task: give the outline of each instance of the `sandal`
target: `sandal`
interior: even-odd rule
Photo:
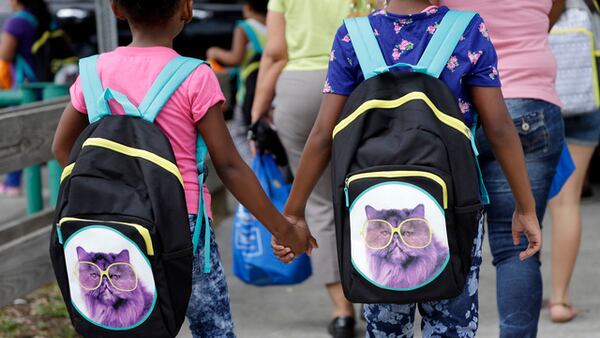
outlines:
[[[548,308],[552,322],[557,323],[566,323],[572,321],[577,315],[578,314],[571,304],[565,303],[549,303]],[[567,309],[569,314],[566,316],[555,316],[553,313],[553,309],[556,307],[561,307]]]

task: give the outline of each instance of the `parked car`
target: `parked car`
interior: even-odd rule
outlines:
[[[207,49],[212,46],[230,47],[232,35],[236,22],[242,18],[242,6],[235,0],[196,0],[194,4],[194,20],[184,28],[183,32],[175,41],[174,48],[183,55],[195,57],[204,58]],[[47,0],[50,9],[55,15],[59,24],[71,38],[80,56],[85,56],[97,53],[97,41],[95,13],[95,2],[91,0]],[[119,45],[127,45],[131,40],[131,35],[125,22],[118,22]]]

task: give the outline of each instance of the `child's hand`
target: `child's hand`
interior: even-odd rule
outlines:
[[[539,252],[542,246],[542,234],[540,225],[537,216],[535,212],[522,212],[516,211],[513,216],[512,227],[513,241],[515,245],[519,245],[521,242],[521,234],[523,234],[527,237],[529,244],[528,248],[525,251],[521,252],[519,256],[521,260],[525,260],[533,256],[538,252]]]
[[[219,53],[220,48],[216,47],[212,47],[207,50],[207,59],[210,60],[215,60],[217,57],[218,51]]]
[[[307,224],[303,218],[288,216],[286,217],[290,223],[288,232],[284,236],[280,235],[277,239],[274,235],[271,244],[274,252],[278,259],[287,264],[293,261],[296,257],[305,252],[309,255],[311,255],[313,250],[319,246],[311,234]]]

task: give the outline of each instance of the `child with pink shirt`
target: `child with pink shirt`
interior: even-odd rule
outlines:
[[[316,244],[305,226],[292,225],[275,208],[269,201],[252,172],[242,160],[235,148],[226,126],[221,110],[224,98],[215,75],[207,65],[201,65],[189,76],[172,96],[156,119],[156,123],[171,143],[179,170],[183,178],[186,200],[192,232],[196,222],[201,188],[198,183],[196,161],[196,143],[198,132],[203,136],[217,173],[227,188],[283,243],[292,248],[296,254],[311,250]],[[104,87],[125,94],[134,105],[139,105],[159,74],[168,63],[178,55],[172,48],[174,38],[182,31],[184,24],[192,20],[193,0],[114,0],[112,4],[114,13],[119,19],[128,20],[133,38],[131,45],[100,55],[98,63],[98,73]],[[227,287],[213,232],[210,247],[211,273],[203,273],[200,268],[204,263],[202,241],[194,257],[193,288],[187,315],[190,321],[193,337],[234,337]],[[71,102],[65,110],[57,129],[53,147],[56,157],[62,165],[66,164],[72,147],[80,133],[88,126],[87,110],[80,79],[71,88]],[[115,102],[109,102],[111,114],[124,115],[124,109]],[[210,195],[205,185],[202,189],[210,217]]]

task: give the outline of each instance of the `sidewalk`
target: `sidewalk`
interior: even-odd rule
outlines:
[[[217,230],[217,235],[226,268],[232,300],[232,307],[238,338],[329,338],[325,329],[329,321],[329,304],[326,292],[321,286],[308,283],[300,286],[287,288],[276,287],[270,288],[258,288],[245,285],[231,275],[231,249],[230,245],[231,227],[231,219],[226,219]],[[600,197],[584,201],[583,214],[584,224],[582,248],[572,285],[574,303],[581,312],[573,323],[558,325],[550,322],[547,310],[543,309],[540,325],[539,338],[585,338],[600,337],[600,266],[597,262],[600,257]],[[478,337],[489,338],[498,337],[497,323],[498,319],[495,304],[495,271],[491,265],[490,251],[486,241],[484,264],[482,268],[480,286],[480,326]],[[543,252],[543,271],[545,287],[544,293],[545,299],[549,296],[550,278],[550,235],[551,225],[548,217],[544,233],[545,245]],[[186,325],[179,338],[191,337]],[[362,332],[359,337],[365,336]]]

